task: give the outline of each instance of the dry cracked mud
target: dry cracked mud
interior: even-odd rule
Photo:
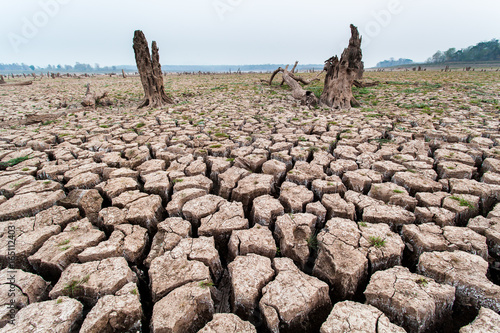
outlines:
[[[136,109],[142,95],[139,77],[61,77],[37,80],[31,86],[3,87],[0,96],[0,332],[347,332],[498,332],[500,320],[500,76],[498,72],[425,72],[366,72],[366,78],[382,82],[379,86],[353,89],[362,107],[344,111],[298,106],[286,86],[265,86],[259,82],[269,74],[165,75],[165,79],[176,104],[159,109]],[[80,107],[88,81],[98,91],[107,90],[114,105],[95,109]],[[310,89],[317,93],[321,87],[315,82]],[[303,73],[308,79],[317,74]]]

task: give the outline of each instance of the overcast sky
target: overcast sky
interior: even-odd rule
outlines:
[[[484,41],[500,37],[500,1],[496,0],[342,0],[183,0],[20,0],[14,1],[0,0],[0,63],[23,63],[43,67],[49,64],[72,64],[76,62],[105,65],[135,65],[132,43],[134,29],[143,30],[149,42],[156,40],[160,49],[161,64],[182,65],[293,63],[297,59],[303,64],[320,64],[333,55],[341,53],[346,46],[350,35],[349,24],[357,25],[363,38],[362,48],[366,67],[375,66],[377,62],[390,58],[409,58],[415,61],[424,61],[438,50],[445,50],[451,47],[462,48]]]

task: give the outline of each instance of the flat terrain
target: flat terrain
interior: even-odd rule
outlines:
[[[278,76],[271,87],[260,82],[271,74],[165,75],[165,88],[177,103],[160,109],[136,109],[144,95],[139,77],[86,77],[38,78],[29,86],[0,87],[0,185],[0,267],[16,269],[16,297],[9,296],[8,269],[0,271],[0,332],[31,332],[33,325],[62,332],[198,332],[225,332],[231,327],[240,332],[349,332],[353,330],[401,332],[456,332],[473,321],[479,331],[490,332],[500,325],[500,164],[500,72],[365,72],[365,80],[381,82],[378,86],[352,89],[362,107],[349,110],[311,109],[297,104]],[[94,93],[107,92],[112,105],[93,109],[80,106],[89,82]],[[8,324],[10,303],[16,303],[15,324]],[[323,86],[318,81],[307,88],[319,95]],[[313,79],[315,73],[300,73],[303,78]],[[239,316],[217,315],[213,313],[234,313]],[[66,320],[56,320],[64,311]]]

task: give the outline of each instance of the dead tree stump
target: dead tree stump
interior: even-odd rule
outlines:
[[[136,61],[144,91],[145,97],[143,101],[138,108],[141,108],[147,106],[155,108],[157,107],[161,107],[167,104],[173,104],[173,100],[165,94],[161,65],[159,61],[159,51],[155,41],[152,42],[152,55],[150,54],[148,44],[143,32],[137,29],[134,34],[133,45]]]
[[[122,70],[122,76],[123,78],[127,78],[127,77],[123,69]]]
[[[336,109],[349,109],[359,105],[352,93],[352,87],[354,80],[362,78],[364,67],[362,60],[361,39],[357,28],[351,24],[351,36],[348,47],[343,52],[339,61],[337,55],[325,61],[326,78],[325,76],[324,88],[320,100],[320,104]]]

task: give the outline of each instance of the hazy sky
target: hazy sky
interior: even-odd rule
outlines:
[[[453,47],[460,48],[500,37],[500,1],[496,0],[342,0],[186,0],[182,1],[158,0],[0,0],[0,63],[23,62],[30,65],[43,66],[50,64],[72,64],[76,62],[105,65],[135,65],[132,43],[134,29],[143,30],[149,42],[156,40],[159,44],[161,64],[181,65],[293,63],[297,59],[303,64],[312,63],[321,64],[330,57],[341,52],[346,47],[350,34],[349,23],[355,24],[363,37],[362,47],[366,66],[371,67],[379,61],[394,57],[424,61],[436,51]]]

